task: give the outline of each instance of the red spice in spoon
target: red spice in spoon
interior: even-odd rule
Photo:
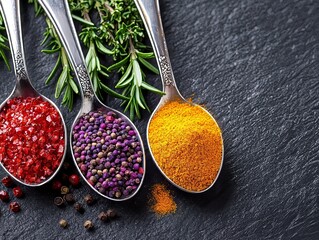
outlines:
[[[57,110],[48,102],[39,97],[34,98],[32,97],[23,98],[19,97],[8,100],[6,105],[2,110],[0,114],[0,161],[7,170],[18,179],[28,184],[38,184],[49,178],[59,166],[65,150],[64,128],[61,118]]]

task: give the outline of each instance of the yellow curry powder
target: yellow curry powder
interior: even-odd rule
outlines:
[[[216,123],[201,107],[183,102],[172,101],[167,103],[156,112],[149,126],[148,136],[151,150],[159,166],[166,175],[176,184],[188,190],[195,191],[199,191],[204,190],[209,187],[216,177],[219,170],[222,158],[222,142],[221,131]]]
[[[175,202],[169,190],[162,184],[156,184],[152,187],[151,192],[152,195],[150,200],[152,205],[151,207],[152,211],[160,215],[164,215],[175,212],[177,207]]]

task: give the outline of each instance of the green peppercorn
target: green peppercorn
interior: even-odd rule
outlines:
[[[59,222],[59,225],[63,228],[67,228],[68,224],[68,223],[65,219],[61,219]]]
[[[88,220],[84,222],[84,227],[88,230],[89,230],[93,229],[94,225],[93,225],[92,221]]]

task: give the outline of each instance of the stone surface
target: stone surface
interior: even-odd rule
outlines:
[[[21,201],[22,211],[16,215],[10,213],[8,204],[0,203],[0,239],[190,239],[319,239],[319,162],[318,158],[319,144],[319,80],[319,2],[315,0],[267,1],[249,0],[196,0],[172,1],[162,0],[161,4],[163,21],[174,72],[181,91],[185,97],[193,97],[196,102],[206,105],[218,121],[223,131],[225,150],[224,166],[217,186],[206,194],[192,195],[181,192],[172,187],[178,207],[175,214],[159,218],[149,211],[148,196],[151,185],[158,182],[167,183],[156,168],[148,153],[146,178],[139,194],[128,202],[115,203],[99,198],[95,205],[88,207],[83,215],[75,213],[72,207],[58,209],[53,204],[54,195],[46,187],[39,189],[24,189],[27,197]],[[33,8],[24,3],[23,28],[29,72],[34,85],[45,95],[54,100],[54,84],[46,86],[42,83],[54,65],[54,56],[42,55],[40,44],[44,27],[43,18],[33,18]],[[13,72],[9,73],[1,62],[1,102],[5,99],[13,88]],[[98,213],[110,207],[115,207],[121,216],[111,223],[101,224],[98,219]],[[149,114],[144,112],[142,121],[136,121],[145,141],[145,131]],[[76,114],[79,104],[71,114],[64,108],[63,113],[69,128]],[[88,233],[83,227],[83,222],[91,218],[96,228]],[[84,186],[75,192],[77,199],[89,192],[88,187]],[[159,98],[149,93],[150,106],[154,109]],[[62,230],[57,223],[63,218],[69,222],[69,227]],[[149,81],[160,87],[160,81],[157,76],[149,75]],[[119,109],[118,103],[110,99],[107,103]],[[1,169],[0,176],[6,175]]]

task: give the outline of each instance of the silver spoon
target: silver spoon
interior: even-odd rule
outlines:
[[[62,165],[65,157],[67,144],[67,132],[65,123],[63,117],[61,113],[55,104],[49,99],[37,92],[32,85],[29,78],[25,62],[23,46],[22,33],[21,29],[20,8],[20,0],[0,0],[0,9],[5,22],[8,37],[10,45],[13,62],[15,77],[16,75],[16,84],[13,91],[10,95],[0,106],[0,113],[6,105],[7,101],[14,98],[19,97],[41,97],[45,101],[49,102],[57,111],[59,113],[64,130],[64,142],[65,140],[64,152],[59,166],[49,178],[40,183],[34,184],[25,183],[25,182],[16,177],[6,169],[2,163],[1,165],[6,172],[14,179],[18,182],[24,185],[34,187],[43,185],[51,180],[57,173]]]
[[[96,96],[92,87],[90,78],[88,74],[83,55],[74,25],[70,13],[70,11],[67,0],[38,0],[53,24],[64,46],[74,70],[76,76],[80,84],[81,88],[82,106],[72,126],[72,130],[82,115],[91,111],[97,110],[101,110],[104,112],[112,111],[114,112],[123,119],[136,131],[141,147],[143,153],[143,157],[142,164],[143,162],[144,173],[138,188],[130,196],[123,198],[112,198],[103,194],[98,191],[91,185],[89,183],[83,175],[80,170],[75,159],[73,149],[72,150],[73,159],[78,170],[82,177],[93,190],[105,198],[116,201],[123,201],[132,198],[139,190],[143,182],[145,174],[145,155],[143,143],[138,131],[133,123],[122,113],[110,107],[104,105]],[[72,131],[70,141],[72,147]]]
[[[180,101],[189,103],[185,99],[180,93],[176,85],[175,79],[173,73],[170,60],[164,32],[161,19],[159,3],[159,0],[134,0],[137,7],[142,18],[153,48],[155,53],[156,59],[159,67],[160,75],[162,80],[164,91],[167,95],[163,95],[158,105],[152,114],[149,120],[147,128],[147,140],[150,147],[150,151],[153,159],[158,168],[164,176],[168,180],[175,186],[180,189],[186,192],[193,193],[199,193],[204,192],[208,190],[213,186],[217,179],[220,173],[222,167],[224,154],[223,141],[222,142],[222,157],[220,167],[216,177],[213,181],[209,187],[201,191],[191,191],[182,187],[178,185],[170,179],[160,167],[157,162],[153,154],[148,135],[149,131],[149,126],[156,112],[167,103],[171,101]],[[213,117],[206,109],[202,108],[215,122],[217,125],[217,123]]]

